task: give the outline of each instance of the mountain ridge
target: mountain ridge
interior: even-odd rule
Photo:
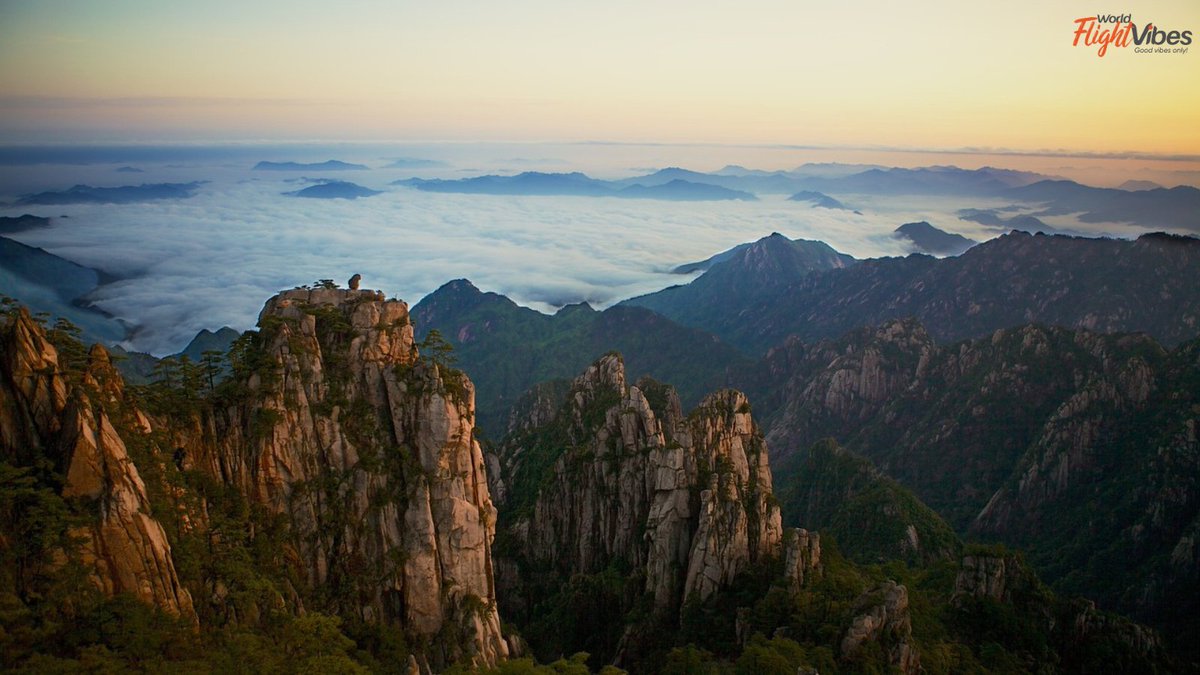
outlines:
[[[287,196],[302,198],[331,199],[345,199],[352,200],[381,194],[381,191],[370,189],[348,181],[340,181],[324,180],[316,184],[298,190],[281,193]]]
[[[714,265],[690,284],[627,300],[623,304],[646,307],[681,323],[710,330],[735,347],[759,354],[793,334],[810,341],[835,337],[860,326],[915,315],[939,342],[981,336],[997,329],[1036,321],[1101,331],[1144,330],[1170,345],[1194,336],[1200,323],[1200,293],[1186,280],[1200,276],[1200,239],[1160,233],[1145,234],[1133,241],[1038,235],[1014,232],[975,246],[958,257],[939,259],[917,254],[901,258],[870,259],[842,268],[812,271],[800,268],[787,277],[729,292],[711,280],[721,277],[752,278],[756,270],[735,257]],[[736,318],[725,309],[738,306]]]
[[[1178,648],[1186,648],[1186,636],[1194,627],[1195,608],[1177,598],[1196,597],[1200,568],[1187,543],[1200,513],[1200,449],[1188,430],[1195,425],[1194,384],[1200,369],[1196,339],[1167,351],[1145,335],[1102,334],[1034,325],[996,331],[992,336],[939,346],[917,321],[909,319],[858,330],[837,339],[808,345],[795,338],[771,352],[739,385],[755,398],[776,460],[802,451],[827,436],[870,460],[945,517],[961,533],[1022,547],[1049,583],[1066,592],[1087,594],[1106,606],[1164,627]],[[785,495],[798,463],[776,465],[776,479]]]
[[[579,196],[658,199],[684,201],[728,200],[755,201],[757,197],[750,193],[717,185],[686,180],[680,178],[649,184],[608,181],[591,178],[579,172],[565,173],[549,173],[529,171],[512,176],[490,175],[452,180],[411,178],[395,181],[391,184],[408,186],[422,191],[473,194],[524,195],[535,196]]]
[[[195,181],[187,183],[169,183],[143,184],[135,186],[101,187],[79,184],[63,191],[49,191],[21,196],[15,203],[19,205],[59,205],[83,203],[104,204],[121,204],[170,199],[184,199],[192,197],[205,181]]]
[[[585,304],[564,307],[551,316],[520,306],[501,294],[481,291],[464,278],[446,283],[412,307],[414,320],[423,327],[417,339],[423,339],[435,328],[454,347],[458,366],[476,374],[481,410],[479,424],[493,439],[498,440],[506,427],[510,408],[527,389],[542,381],[570,377],[599,356],[616,348],[626,355],[626,366],[635,376],[648,375],[678,381],[684,400],[693,403],[712,386],[713,370],[697,366],[704,363],[738,364],[746,360],[739,352],[704,331],[688,328],[642,308],[613,307],[599,313]]]
[[[959,255],[978,243],[957,233],[950,233],[935,227],[925,221],[902,224],[894,231],[893,236],[897,238],[907,240],[917,251],[935,255],[947,255],[952,256]]]
[[[704,274],[685,285],[673,286],[658,292],[622,301],[618,306],[645,307],[683,324],[736,338],[738,333],[728,328],[742,321],[740,309],[735,317],[727,309],[752,306],[758,297],[783,291],[785,285],[814,273],[853,266],[857,261],[819,241],[791,240],[777,232],[752,243],[741,245],[701,262],[688,265],[686,269],[705,269]],[[743,350],[747,346],[734,344]]]
[[[259,161],[251,170],[262,171],[313,171],[336,170],[368,170],[366,165],[350,163],[332,159],[321,162],[305,163],[290,161],[279,162],[271,161]]]
[[[745,395],[724,388],[685,417],[671,388],[645,378],[629,387],[619,355],[604,355],[564,388],[544,387],[517,413],[500,453],[485,453],[473,431],[473,387],[444,343],[430,337],[418,345],[407,306],[371,290],[344,290],[322,283],[281,292],[265,304],[257,330],[240,336],[228,355],[232,376],[218,386],[185,366],[148,388],[126,387],[102,347],[85,348],[66,331],[45,329],[22,310],[5,308],[0,331],[0,504],[17,515],[0,521],[2,541],[28,543],[24,560],[41,574],[12,576],[6,546],[0,596],[20,609],[0,616],[14,663],[36,669],[98,662],[117,670],[147,663],[201,670],[388,670],[426,673],[451,666],[487,670],[526,649],[496,609],[541,601],[523,630],[552,656],[587,647],[602,661],[617,653],[633,671],[664,669],[679,661],[752,669],[764,659],[831,672],[862,667],[935,672],[1045,663],[1064,672],[1171,663],[1153,631],[1044,590],[1017,556],[969,548],[959,560],[936,555],[912,569],[900,561],[863,567],[846,560],[814,531],[781,530],[765,442]],[[552,595],[522,595],[512,584],[552,582],[546,567],[509,564],[522,555],[570,574]],[[77,627],[109,625],[116,620],[124,632],[78,636]],[[43,523],[45,537],[14,536],[29,522]],[[589,661],[586,653],[554,663],[559,670]],[[63,574],[62,555],[91,574]],[[567,316],[596,314],[578,305]],[[609,518],[620,511],[647,517]],[[534,667],[519,660],[504,669]]]

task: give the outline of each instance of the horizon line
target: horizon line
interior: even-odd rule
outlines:
[[[745,142],[704,140],[674,141],[581,139],[543,139],[531,140],[484,138],[472,139],[438,138],[389,138],[367,139],[323,138],[227,138],[202,140],[165,138],[142,140],[123,140],[17,141],[0,139],[0,150],[19,150],[84,148],[243,147],[261,145],[339,145],[363,146],[396,144],[423,145],[549,145],[572,146],[663,147],[709,147],[804,151],[820,151],[873,152],[899,154],[968,155],[1107,160],[1125,160],[1200,163],[1200,154],[1147,152],[1134,150],[1108,151],[1075,150],[1067,148],[1048,148],[1030,149],[965,146],[956,148],[914,147],[879,145]]]

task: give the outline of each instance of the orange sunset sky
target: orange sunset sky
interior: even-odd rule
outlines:
[[[1084,152],[1200,156],[1200,1],[1182,0],[1121,4],[1070,1],[982,3],[956,1],[807,3],[798,0],[731,2],[512,0],[505,2],[311,2],[15,1],[0,1],[0,142],[262,139],[583,140],[744,143],[804,143],[850,147],[1059,149]],[[1094,48],[1072,46],[1074,19],[1100,12],[1131,13],[1133,22],[1195,33],[1188,53],[1144,54],[1117,48],[1101,59]]]

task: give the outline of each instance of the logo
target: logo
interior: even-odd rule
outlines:
[[[1098,57],[1105,57],[1110,48],[1119,49],[1133,47],[1134,53],[1187,53],[1192,42],[1192,30],[1165,30],[1152,23],[1145,23],[1140,27],[1133,22],[1131,13],[1117,15],[1107,14],[1079,18],[1074,21],[1075,26],[1073,46],[1096,47]]]

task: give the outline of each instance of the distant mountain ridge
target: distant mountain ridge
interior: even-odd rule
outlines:
[[[596,358],[613,349],[622,350],[629,373],[671,379],[677,383],[683,400],[692,405],[710,388],[714,370],[711,364],[736,365],[748,362],[738,351],[704,331],[685,327],[648,310],[632,307],[612,307],[600,313],[584,303],[565,307],[553,316],[520,306],[500,294],[483,292],[464,279],[448,282],[413,306],[412,316],[423,332],[417,339],[424,339],[429,330],[437,329],[454,348],[458,366],[475,374],[480,427],[497,440],[504,434],[510,408],[531,386],[547,380],[570,377]]]
[[[1119,189],[1132,191],[1136,191],[1162,188],[1165,187],[1152,181],[1144,180],[1127,180],[1117,187]]]
[[[423,158],[411,157],[404,157],[402,158],[396,158],[389,162],[384,168],[393,169],[432,168],[442,168],[450,165],[442,161]]]
[[[155,372],[163,359],[179,360],[186,356],[192,364],[201,364],[205,357],[205,352],[218,352],[223,355],[227,353],[234,343],[242,334],[226,325],[215,332],[205,329],[200,330],[182,351],[160,359],[148,353],[128,351],[118,345],[111,347],[111,351],[115,358],[114,365],[128,383],[140,385],[151,383],[156,380]],[[229,368],[222,366],[221,371],[221,380],[227,373]]]
[[[829,208],[846,208],[839,198],[845,195],[911,195],[968,198],[1004,199],[1034,207],[1034,216],[1077,214],[1084,223],[1135,223],[1147,227],[1200,232],[1200,223],[1194,215],[1200,211],[1200,190],[1191,187],[1130,189],[1092,187],[1038,173],[990,167],[964,169],[953,166],[933,166],[913,168],[837,165],[806,165],[790,171],[760,171],[730,165],[714,173],[669,167],[641,175],[609,181],[592,178],[580,172],[564,173],[526,172],[511,176],[490,175],[459,179],[406,179],[394,182],[424,191],[481,194],[606,196],[702,200],[730,199],[753,200],[760,194],[789,194],[799,201]]]
[[[1162,234],[1147,234],[1134,241],[1038,235],[1014,232],[975,246],[958,257],[939,259],[917,254],[902,258],[882,258],[816,271],[802,267],[775,266],[768,279],[743,254],[720,262],[691,283],[628,300],[621,304],[646,307],[681,323],[711,331],[734,346],[751,353],[759,353],[795,334],[808,341],[837,337],[857,327],[909,316],[918,317],[939,342],[962,339],[1033,321],[1099,331],[1145,331],[1169,345],[1195,337],[1200,330],[1200,288],[1193,281],[1200,276],[1200,239]]]
[[[511,176],[488,175],[454,180],[412,178],[393,182],[423,191],[474,194],[548,196],[598,196],[673,200],[680,201],[732,200],[752,201],[757,199],[753,194],[707,183],[700,183],[677,178],[649,184],[620,181],[607,181],[591,178],[581,173],[547,173],[530,171]]]
[[[788,199],[790,201],[807,202],[815,207],[842,210],[848,210],[848,208],[841,202],[820,192],[812,191],[801,191],[791,195]]]
[[[952,166],[936,166],[916,168],[894,168],[865,165],[805,165],[792,170],[768,172],[751,170],[740,167],[728,168],[712,174],[671,167],[646,175],[623,179],[628,183],[652,184],[677,179],[711,183],[731,188],[756,192],[792,194],[803,191],[840,194],[851,193],[947,195],[989,195],[1049,178],[1043,174],[985,167],[978,169],[963,169]]]
[[[1090,187],[1066,180],[1053,181],[1047,180],[1013,189],[1008,196],[1027,202],[1044,203],[1045,210],[1034,215],[1059,215],[1078,212],[1080,221],[1088,223],[1115,222],[1134,222],[1149,227],[1178,228],[1200,234],[1200,189],[1189,186],[1135,190]]]
[[[0,235],[19,233],[28,230],[49,226],[50,222],[50,218],[37,216],[30,214],[24,214],[19,216],[4,216],[0,217]]]
[[[903,224],[894,231],[894,236],[909,241],[918,252],[940,255],[959,255],[978,243],[957,233],[950,233],[935,227],[924,221]]]
[[[619,305],[645,307],[683,324],[716,333],[738,337],[745,309],[761,299],[783,293],[788,285],[813,273],[850,267],[858,262],[852,257],[838,252],[823,242],[807,240],[791,240],[778,232],[750,244],[739,246],[706,260],[683,267],[693,269],[707,268],[706,272],[689,284],[670,287],[661,291],[624,301]]]
[[[11,296],[37,311],[67,319],[81,329],[86,339],[109,343],[125,339],[127,335],[127,326],[105,313],[91,307],[85,298],[100,285],[113,279],[99,270],[86,267],[52,254],[40,248],[32,247],[5,237],[0,237],[0,295]]]
[[[381,194],[380,191],[367,188],[348,181],[332,181],[326,180],[299,190],[282,193],[287,196],[306,198],[329,199],[347,199],[351,200],[363,197],[368,197]]]
[[[205,352],[214,351],[226,352],[236,339],[240,337],[241,333],[227,326],[223,326],[215,332],[207,329],[200,330],[178,355],[185,356],[198,363],[203,357]]]
[[[349,163],[333,159],[322,162],[305,163],[290,161],[283,162],[261,161],[254,166],[252,170],[263,171],[327,171],[350,170],[368,170],[367,166],[360,164]]]
[[[931,166],[915,168],[875,168],[845,176],[806,179],[811,190],[876,194],[944,195],[979,196],[997,195],[1011,189],[1031,184],[1048,178],[1036,173],[989,167],[971,170],[950,166]]]
[[[19,198],[16,203],[20,205],[57,205],[83,203],[108,204],[119,204],[168,199],[182,199],[192,197],[204,181],[196,181],[188,183],[163,183],[113,187],[96,187],[80,184],[63,191],[49,191],[24,196]]]
[[[791,171],[770,172],[728,167],[719,172],[702,172],[671,166],[647,174],[609,181],[592,178],[580,172],[564,173],[527,172],[511,176],[492,175],[453,180],[431,180],[416,178],[396,182],[431,191],[482,193],[490,194],[592,194],[638,186],[654,188],[678,181],[711,186],[749,194],[793,194],[805,192],[954,195],[992,196],[1011,188],[1027,185],[1048,178],[1039,174],[989,168],[966,170],[955,167],[930,167],[919,169],[889,169],[874,167],[804,167]]]
[[[673,268],[671,272],[675,274],[689,274],[700,271],[706,271],[716,264],[723,262],[739,254],[748,248],[755,245],[755,242],[747,242],[721,252],[703,260],[679,265]]]

